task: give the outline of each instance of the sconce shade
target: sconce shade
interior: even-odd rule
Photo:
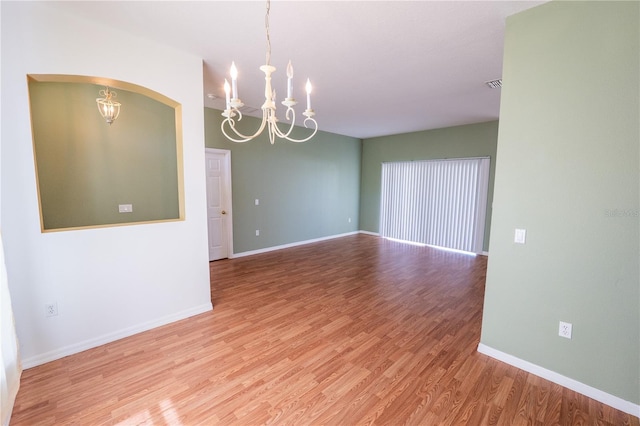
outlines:
[[[100,113],[105,120],[110,125],[118,118],[120,111],[121,104],[113,100],[112,98],[117,96],[117,93],[112,91],[107,87],[106,89],[99,92],[100,95],[105,96],[102,98],[97,98],[96,100],[98,109]]]

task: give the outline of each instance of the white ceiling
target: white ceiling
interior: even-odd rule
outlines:
[[[500,89],[490,89],[483,83],[501,77],[505,17],[545,2],[539,1],[287,1],[272,0],[270,18],[272,63],[277,69],[273,76],[273,84],[281,101],[286,91],[286,63],[291,58],[294,69],[294,95],[299,102],[298,113],[302,112],[305,103],[304,84],[308,76],[313,83],[312,106],[321,130],[360,138],[364,138],[494,120],[498,118]],[[76,1],[56,4],[74,13],[198,55],[204,59],[204,100],[207,107],[224,109],[223,83],[233,59],[239,70],[238,84],[239,96],[248,107],[260,108],[264,99],[264,74],[258,69],[265,61],[266,46],[265,27],[265,2],[247,1]],[[210,100],[207,94],[212,94],[222,99]]]

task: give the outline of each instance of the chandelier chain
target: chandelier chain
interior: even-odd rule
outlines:
[[[266,64],[270,66],[271,51],[270,28],[269,24],[270,6],[270,0],[267,0],[266,5],[265,23],[266,37],[267,46],[266,59]]]

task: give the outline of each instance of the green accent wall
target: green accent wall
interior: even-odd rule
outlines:
[[[489,259],[481,342],[486,345],[636,404],[640,404],[640,148],[640,58],[640,2],[575,2],[553,1],[511,17],[507,20],[497,166]],[[573,338],[569,340],[558,336],[559,321],[573,323]],[[526,245],[514,245],[514,228],[526,228]]]
[[[220,129],[222,120],[221,111],[205,108],[205,144],[207,148],[227,149],[231,151],[233,207],[233,236],[234,252],[239,253],[358,231],[361,141],[355,138],[320,131],[309,141],[301,144],[277,139],[272,146],[265,132],[254,140],[243,143],[235,143],[226,139]],[[253,134],[259,125],[259,120],[253,117],[244,116],[238,127],[246,134]],[[305,128],[296,128],[294,133],[299,137],[310,134]],[[255,199],[260,199],[260,205],[255,207]],[[256,229],[260,229],[260,236],[255,235]]]
[[[95,100],[104,86],[81,83],[45,82],[29,81],[30,103],[43,229],[46,230],[175,219],[179,219],[179,191],[177,158],[175,109],[162,103],[133,92],[117,89],[117,99],[122,105],[119,118],[109,126],[98,112]],[[118,204],[133,204],[133,213],[119,213]]]
[[[490,157],[491,161],[485,230],[484,251],[488,249],[495,168],[498,121],[489,122],[388,136],[367,139],[363,140],[362,159],[362,175],[360,199],[360,230],[379,233],[379,225],[381,185],[381,166],[383,162],[422,160],[475,157]]]

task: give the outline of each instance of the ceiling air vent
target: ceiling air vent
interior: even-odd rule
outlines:
[[[489,88],[494,89],[501,88],[502,86],[502,79],[495,79],[497,80],[493,80],[485,82],[485,83]]]
[[[245,105],[239,108],[239,110],[244,114],[251,115],[256,113],[260,111],[260,109]]]

